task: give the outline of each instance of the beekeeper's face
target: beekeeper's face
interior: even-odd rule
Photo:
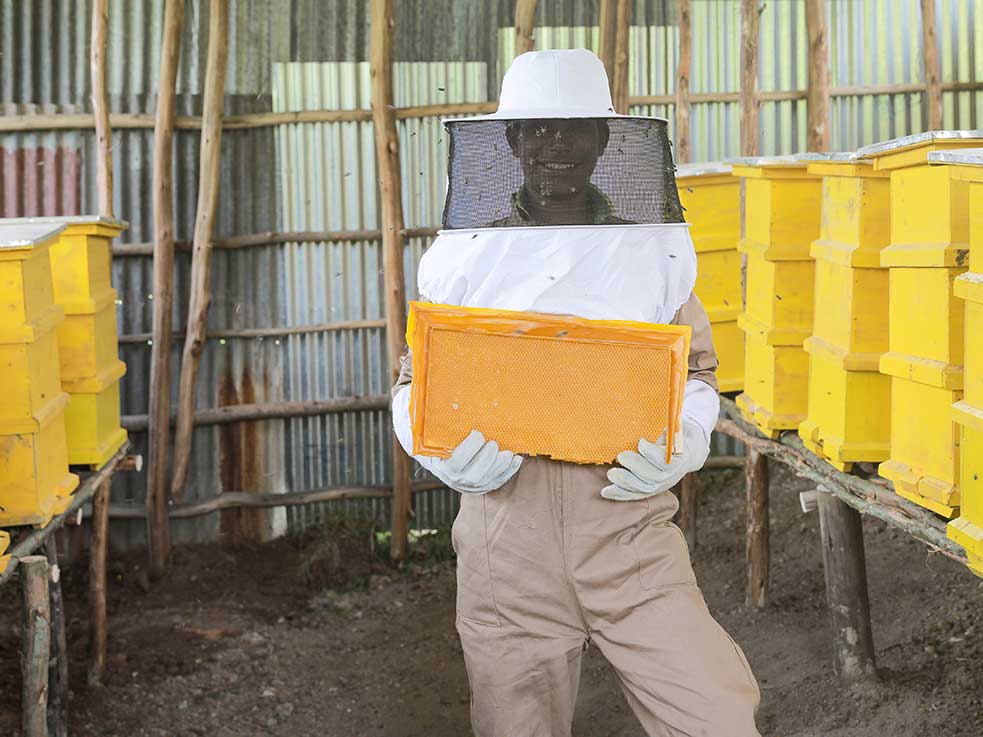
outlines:
[[[593,173],[598,159],[603,152],[609,136],[608,126],[603,122],[590,119],[540,119],[519,121],[508,126],[506,133],[509,144],[515,156],[520,159],[525,179],[525,187],[531,194],[540,196],[543,200],[572,198],[584,191]]]

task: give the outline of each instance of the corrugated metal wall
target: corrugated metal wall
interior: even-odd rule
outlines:
[[[371,123],[340,123],[229,131],[223,137],[222,184],[216,234],[220,236],[273,230],[377,227]],[[230,113],[368,106],[368,12],[365,0],[232,0],[226,110]],[[385,412],[360,413],[197,430],[188,499],[205,499],[223,490],[286,491],[338,485],[387,484],[390,435]],[[379,246],[374,243],[302,243],[214,252],[211,328],[264,327],[383,317]],[[198,406],[382,392],[385,388],[384,336],[379,328],[264,339],[210,340],[204,348]],[[513,50],[513,0],[399,0],[397,6],[395,91],[398,105],[494,99]],[[90,1],[84,0],[0,0],[0,103],[5,114],[90,111],[88,70]],[[95,205],[95,148],[91,130],[0,135],[0,215],[92,213]],[[916,83],[922,79],[919,0],[832,0],[828,5],[833,86]],[[161,38],[162,2],[110,2],[109,85],[112,112],[153,114]],[[739,75],[739,1],[693,2],[692,93],[737,91]],[[444,143],[437,120],[400,121],[406,225],[437,225],[444,185]],[[635,1],[630,67],[631,95],[673,94],[677,37],[673,0]],[[842,150],[924,128],[922,93],[833,98],[832,145]],[[803,3],[793,0],[762,4],[759,87],[763,90],[805,89],[806,47]],[[151,240],[152,130],[126,130],[113,133],[115,210],[131,224],[125,242]],[[943,82],[983,82],[983,15],[971,0],[937,0]],[[597,0],[540,0],[535,33],[539,48],[597,47]],[[179,114],[200,115],[207,37],[207,1],[187,0],[179,85]],[[126,257],[114,262],[121,334],[151,332],[152,266],[149,257]],[[714,160],[738,154],[739,112],[737,103],[699,103],[691,113],[693,159]],[[174,525],[176,541],[213,538],[222,527],[258,534],[307,523],[319,512],[312,508],[266,515],[215,515]],[[177,238],[191,238],[197,192],[198,132],[179,130],[174,141]],[[805,101],[764,102],[761,138],[764,153],[790,153],[805,147]],[[146,412],[150,350],[146,343],[125,342],[120,349],[129,371],[123,382],[124,413]],[[978,127],[983,118],[983,95],[974,91],[945,91],[945,127]],[[457,495],[429,492],[416,497],[417,526],[451,521]],[[113,501],[143,504],[143,478],[127,473],[114,480]],[[177,255],[175,325],[185,321],[190,257]],[[114,545],[133,546],[145,540],[141,522],[114,521]],[[407,245],[407,295],[415,295],[415,266],[427,243],[420,238]],[[672,105],[634,109],[672,118]],[[388,506],[377,502],[366,506],[386,521]],[[145,435],[135,434],[136,451],[145,451]],[[173,351],[175,378],[181,343]]]

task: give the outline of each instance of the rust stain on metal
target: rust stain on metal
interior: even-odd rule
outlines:
[[[259,491],[262,475],[258,422],[241,422],[219,426],[219,460],[222,489],[228,491]],[[261,509],[227,509],[220,512],[220,531],[223,542],[232,546],[238,546],[245,542],[262,541],[266,511]],[[241,390],[237,390],[235,380],[229,367],[221,377],[219,389],[219,402],[221,406],[256,402],[256,394],[249,369],[244,370],[241,380]]]
[[[81,214],[81,202],[82,156],[78,149],[61,146],[56,148],[45,147],[8,149],[0,148],[0,217],[26,217]]]

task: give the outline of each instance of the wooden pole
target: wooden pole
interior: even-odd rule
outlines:
[[[690,158],[690,96],[689,87],[692,50],[691,35],[691,21],[690,0],[678,0],[679,8],[678,26],[679,32],[679,50],[676,79],[675,118],[676,127],[675,136],[676,163],[688,162]]]
[[[91,97],[95,122],[96,141],[98,150],[97,167],[97,190],[99,214],[108,217],[113,217],[113,193],[111,135],[108,98],[106,86],[106,55],[108,28],[108,0],[92,0],[90,70],[92,90]]]
[[[630,27],[632,12],[632,0],[618,0],[616,23],[615,42],[614,77],[612,81],[612,98],[616,113],[628,114],[628,104],[629,91],[628,87],[629,77]]]
[[[926,95],[927,120],[928,130],[941,130],[943,125],[942,119],[943,115],[940,65],[937,38],[937,20],[935,4],[935,0],[921,0],[923,45]]]
[[[747,452],[746,471],[747,489],[747,508],[746,563],[747,581],[746,606],[758,608],[766,606],[770,558],[769,535],[769,469],[767,456],[750,446]]]
[[[222,124],[228,45],[228,0],[209,0],[209,38],[206,67],[200,159],[199,189],[193,247],[188,325],[182,356],[171,492],[177,502],[182,499],[190,465],[196,385],[201,353],[203,349],[210,301],[211,241],[219,189]]]
[[[822,489],[818,499],[824,568],[828,608],[832,633],[834,655],[833,660],[835,673],[844,679],[855,680],[875,674],[875,659],[869,605],[862,524],[860,514],[832,494]]]
[[[392,82],[392,43],[395,21],[393,0],[371,0],[370,49],[371,102],[380,190],[384,279],[387,326],[387,341],[391,379],[394,384],[399,374],[399,360],[405,351],[406,305],[403,259],[403,221],[398,137],[395,122]],[[391,552],[394,560],[404,560],[407,548],[411,501],[410,486],[411,461],[393,435],[393,466],[392,539]]]
[[[154,292],[149,400],[148,471],[146,501],[147,513],[147,535],[151,572],[157,578],[166,570],[170,544],[170,536],[167,510],[170,407],[170,366],[172,331],[174,239],[173,179],[172,175],[176,88],[184,10],[184,0],[167,0],[164,11],[164,23],[154,140],[153,202],[154,214],[153,270]],[[101,680],[102,664],[97,666],[93,658],[94,675],[90,670],[90,679]]]
[[[51,648],[48,674],[49,686],[48,709],[48,732],[53,737],[68,737],[69,669],[66,630],[66,619],[57,556],[57,546],[55,536],[50,536],[46,542],[46,556],[51,574],[49,583],[50,603]]]
[[[690,473],[682,478],[680,485],[680,500],[679,512],[680,528],[691,552],[696,548],[697,540],[696,528],[697,524],[697,504],[699,489],[699,476],[695,473]]]
[[[807,133],[807,147],[810,152],[827,152],[830,148],[830,75],[828,34],[826,18],[826,0],[806,0],[806,23],[809,45],[807,103],[808,112]]]
[[[599,56],[604,65],[613,96],[614,90],[617,20],[618,0],[599,0]]]
[[[48,672],[50,648],[50,607],[48,577],[49,571],[47,556],[41,555],[31,555],[21,559],[19,568],[22,581],[23,609],[24,619],[22,653],[22,737],[47,737]]]
[[[533,32],[535,21],[535,16],[538,0],[516,0],[515,19],[515,30],[516,34],[515,47],[515,56],[535,49],[535,41],[533,37]]]
[[[741,120],[740,136],[741,156],[756,156],[760,154],[759,139],[759,108],[760,104],[757,87],[759,20],[758,0],[741,0],[741,43],[740,98]]]
[[[89,666],[87,678],[89,686],[99,686],[103,680],[107,648],[107,561],[109,530],[109,513],[111,479],[108,478],[101,483],[93,498],[92,507],[92,536],[90,549],[89,570],[90,640]],[[169,513],[165,506],[164,514]]]

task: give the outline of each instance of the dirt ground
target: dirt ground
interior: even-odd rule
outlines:
[[[357,562],[354,580],[344,589],[324,589],[311,569],[310,546],[286,539],[272,544],[227,550],[218,545],[176,549],[172,574],[162,583],[149,587],[134,558],[112,561],[108,681],[101,689],[84,688],[85,614],[82,572],[66,571],[72,670],[71,734],[78,737],[287,735],[330,737],[458,737],[469,734],[467,681],[454,624],[454,563],[431,561],[447,551],[434,547],[429,558],[396,573],[379,563]],[[772,575],[769,607],[757,612],[743,609],[743,478],[733,471],[705,474],[694,566],[711,611],[745,649],[762,689],[759,729],[764,737],[980,736],[983,730],[983,581],[877,520],[864,521],[879,681],[845,688],[832,674],[816,513],[802,515],[796,493],[809,485],[779,470],[772,486]],[[642,737],[607,665],[593,648],[586,659],[574,729],[577,737]],[[0,734],[17,735],[19,614],[15,586],[5,586],[0,599]],[[327,573],[338,573],[338,560],[328,561]],[[329,559],[345,552],[332,547]]]

